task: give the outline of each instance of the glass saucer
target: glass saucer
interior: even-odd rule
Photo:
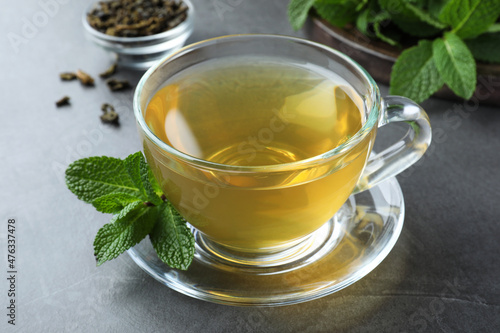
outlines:
[[[229,270],[217,261],[207,259],[207,254],[203,247],[197,244],[195,258],[187,271],[183,271],[172,269],[158,259],[148,238],[127,251],[129,255],[140,267],[157,280],[174,290],[198,299],[221,304],[245,306],[276,306],[294,304],[312,300],[334,293],[354,283],[372,271],[388,254],[396,243],[402,229],[404,217],[404,201],[401,189],[395,178],[391,178],[369,190],[351,196],[334,217],[323,226],[323,244],[320,249],[289,269],[278,271]],[[196,233],[197,243],[203,240]]]

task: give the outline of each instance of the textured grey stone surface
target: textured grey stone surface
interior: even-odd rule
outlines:
[[[56,1],[25,0],[3,4],[1,13],[0,82],[1,107],[0,140],[0,249],[2,266],[0,270],[0,331],[39,332],[451,332],[500,332],[500,194],[500,109],[432,99],[423,104],[430,116],[435,137],[432,149],[421,162],[398,177],[406,199],[406,219],[401,237],[389,256],[368,276],[340,292],[309,303],[277,308],[241,308],[212,304],[187,297],[165,287],[148,276],[125,255],[98,268],[94,262],[92,244],[95,233],[110,218],[94,211],[92,207],[79,201],[66,189],[62,179],[64,168],[72,161],[84,156],[105,155],[123,157],[140,149],[131,107],[132,92],[110,93],[99,79],[95,88],[86,88],[75,82],[59,82],[58,73],[81,68],[95,75],[111,64],[107,55],[84,38],[79,16],[88,3],[79,0],[62,4],[43,20],[41,3],[60,3]],[[191,42],[215,36],[239,33],[275,33],[301,36],[302,32],[293,32],[286,21],[286,1],[195,0],[198,16]],[[7,324],[6,235],[8,218],[16,218],[18,243],[17,319],[15,328]],[[102,102],[116,103],[122,118],[119,129],[101,125],[99,117]],[[55,109],[54,102],[64,95],[71,95],[71,107]],[[122,71],[117,76],[137,82],[140,73]],[[39,23],[39,27],[27,33],[23,30],[26,20]],[[9,40],[9,34],[21,35],[24,39],[16,48]]]

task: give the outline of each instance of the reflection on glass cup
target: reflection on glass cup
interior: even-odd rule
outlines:
[[[236,265],[261,266],[286,262],[298,254],[307,255],[304,244],[322,232],[321,227],[332,218],[352,193],[365,190],[409,167],[423,155],[431,141],[430,125],[425,111],[407,98],[390,96],[382,99],[374,81],[360,66],[346,56],[326,46],[298,38],[272,35],[238,35],[212,39],[191,45],[166,58],[147,72],[138,85],[134,99],[134,109],[146,157],[167,197],[198,233],[197,242],[211,254]],[[403,139],[375,156],[370,157],[378,127],[393,122],[407,122],[411,127]]]

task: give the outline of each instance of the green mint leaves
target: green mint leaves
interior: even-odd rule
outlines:
[[[103,226],[98,232],[94,241],[94,254],[97,260],[97,265],[100,265],[106,261],[116,258],[125,251],[138,243],[151,232],[158,216],[158,208],[147,207],[141,202],[137,201],[130,204],[125,207],[117,214],[113,218],[110,223]]]
[[[403,52],[396,62],[393,68],[393,72],[391,78],[391,94],[406,96],[414,100],[422,101],[428,98],[436,91],[441,88],[444,82],[437,71],[433,56],[433,47],[432,42],[424,40],[417,46],[410,48]]]
[[[155,179],[141,152],[128,156],[125,160],[103,156],[80,159],[71,164],[66,171],[66,182],[68,187],[79,199],[91,204],[100,212],[113,214],[111,221],[99,230],[94,241],[94,252],[98,265],[115,258],[128,249],[138,243],[148,235],[160,259],[172,268],[187,270],[194,256],[194,238],[186,222],[170,203],[165,200],[159,185]]]
[[[452,32],[464,39],[475,37],[484,32],[497,20],[500,12],[500,1],[496,0],[450,0],[444,7],[439,15],[439,19],[453,28]]]
[[[358,11],[358,4],[363,2],[362,1],[340,0],[318,0],[314,3],[314,7],[320,16],[324,18],[331,23],[337,26],[342,27],[348,23],[354,21],[357,15],[356,14]]]
[[[190,264],[194,255],[194,239],[190,230],[181,216],[169,202],[159,207],[159,220],[154,227],[153,231],[150,235],[151,242],[160,259],[171,267],[175,267],[181,269],[186,270]]]
[[[424,40],[420,41],[419,45],[405,50],[400,56],[393,67],[391,78],[391,84],[390,93],[406,96],[418,102],[425,100],[442,87],[444,82],[459,96],[465,99],[469,99],[475,90],[476,84],[476,66],[472,54],[465,44],[459,37],[452,33],[445,33],[444,37],[436,39],[432,42]]]
[[[124,161],[125,167],[129,176],[133,183],[135,187],[139,190],[141,199],[148,201],[155,205],[160,205],[163,201],[160,197],[162,192],[158,193],[159,186],[156,181],[152,176],[150,169],[145,160],[141,152],[139,152],[128,156]]]
[[[424,11],[420,8],[406,0],[378,0],[379,3],[382,9],[391,15],[390,18],[403,32],[420,37],[431,36],[436,34],[440,28],[444,28],[446,26]]]
[[[500,63],[500,29],[499,32],[493,33],[486,33],[479,36],[471,40],[467,40],[466,43],[475,58],[484,62],[493,63]]]
[[[500,63],[500,0],[314,0],[291,0],[288,13],[292,28],[297,29],[302,26],[311,7],[321,17],[336,26],[343,27],[349,23],[355,25],[360,32],[368,37],[378,39],[391,45],[405,48],[395,63],[391,74],[390,93],[406,96],[418,102],[422,102],[446,84],[457,95],[465,99],[471,98],[476,88],[476,60],[491,63]]]
[[[456,35],[452,33],[445,33],[444,38],[436,39],[433,43],[433,52],[436,66],[440,75],[448,86],[459,96],[468,99],[472,96],[476,86],[476,68],[474,58],[464,42]]]
[[[71,164],[66,171],[66,180],[68,188],[81,200],[90,203],[94,200],[105,195],[113,193],[124,193],[136,197],[140,195],[139,191],[135,186],[128,173],[122,160],[110,157],[92,157],[78,160]]]
[[[290,23],[295,30],[300,29],[303,25],[307,17],[308,12],[316,0],[293,0],[289,2],[288,11],[288,15]]]

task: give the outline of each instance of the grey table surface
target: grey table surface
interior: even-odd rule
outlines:
[[[69,163],[81,157],[99,155],[122,157],[141,149],[131,109],[132,92],[112,93],[99,80],[96,88],[85,88],[76,83],[61,83],[57,73],[81,68],[92,74],[98,74],[111,63],[108,55],[85,39],[80,20],[87,1],[26,0],[6,2],[1,9],[0,86],[2,120],[0,124],[0,261],[0,331],[41,332],[500,332],[500,195],[500,108],[433,99],[423,102],[433,124],[434,142],[425,158],[398,177],[407,203],[404,229],[396,245],[386,259],[365,278],[337,293],[308,303],[276,308],[233,307],[209,303],[184,296],[156,282],[124,255],[97,268],[93,256],[92,242],[97,230],[110,219],[79,200],[65,188],[63,177],[64,170]],[[287,1],[214,0],[208,1],[194,0],[198,15],[194,32],[188,43],[216,36],[239,33],[273,33],[304,36],[302,31],[294,32],[289,26],[286,16]],[[8,325],[7,221],[14,218],[16,222],[17,249],[16,256],[16,326]],[[116,128],[99,123],[100,106],[103,102],[115,103],[122,118],[121,126]],[[71,95],[71,107],[56,109],[53,102],[64,95]],[[121,70],[118,76],[136,83],[142,73]],[[382,93],[387,94],[387,87],[381,86]]]

